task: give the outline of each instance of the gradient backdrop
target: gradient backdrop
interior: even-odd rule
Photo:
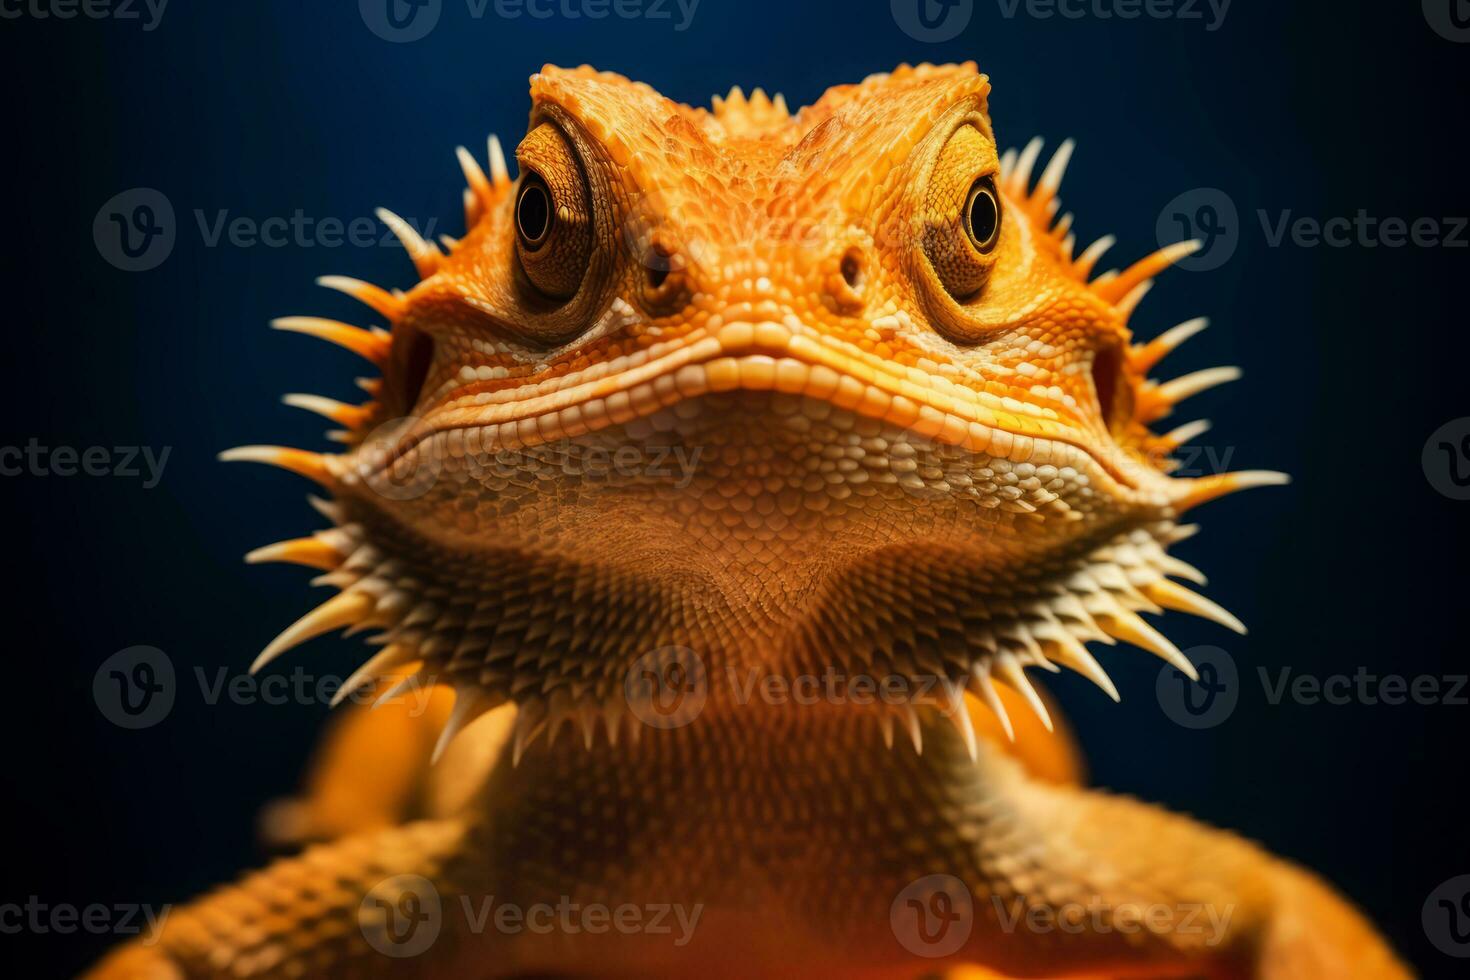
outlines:
[[[320,703],[211,703],[196,674],[237,676],[263,644],[313,602],[302,569],[243,566],[245,550],[319,527],[300,479],[269,469],[216,463],[214,453],[242,442],[322,447],[319,420],[277,402],[287,390],[350,397],[360,362],[328,346],[265,329],[278,314],[362,315],[350,301],[311,285],[324,272],[406,286],[413,274],[401,250],[304,240],[281,247],[210,242],[219,218],[365,219],[378,204],[458,234],[461,179],[451,151],[497,132],[512,146],[524,130],[527,76],[543,63],[595,63],[697,104],[735,84],[782,92],[793,105],[903,61],[976,59],[994,80],[993,113],[1003,143],[1076,136],[1080,146],[1063,194],[1083,241],[1116,232],[1115,261],[1140,256],[1181,213],[1216,233],[1218,269],[1168,274],[1134,320],[1143,337],[1203,312],[1215,325],[1168,363],[1169,372],[1240,363],[1246,380],[1191,401],[1181,418],[1215,418],[1206,446],[1234,466],[1288,469],[1297,482],[1209,506],[1201,535],[1178,552],[1211,574],[1210,594],[1253,627],[1248,638],[1175,615],[1169,631],[1182,647],[1220,646],[1237,666],[1234,709],[1205,729],[1177,725],[1157,693],[1158,663],[1137,652],[1104,656],[1125,698],[1118,707],[1070,674],[1052,685],[1086,743],[1095,781],[1231,827],[1327,875],[1361,904],[1426,975],[1458,975],[1464,964],[1434,947],[1446,924],[1420,921],[1426,900],[1443,881],[1470,871],[1465,835],[1466,693],[1457,704],[1273,703],[1259,677],[1370,673],[1436,677],[1446,693],[1466,671],[1464,545],[1469,506],[1433,489],[1420,454],[1438,426],[1470,414],[1463,307],[1470,251],[1461,247],[1274,245],[1262,224],[1357,215],[1431,219],[1446,237],[1470,208],[1459,136],[1470,46],[1443,37],[1455,0],[1375,5],[1237,0],[1222,19],[1200,2],[1201,18],[1100,18],[1035,17],[1050,8],[981,0],[928,10],[952,40],[922,40],[914,0],[814,3],[701,0],[690,18],[669,0],[666,19],[505,17],[465,0],[443,0],[435,29],[410,44],[384,40],[381,2],[171,2],[160,19],[55,19],[47,0],[0,0],[6,160],[5,333],[0,446],[89,447],[170,449],[161,479],[28,473],[3,477],[6,570],[5,855],[0,904],[36,896],[49,905],[180,901],[260,860],[253,824],[261,802],[292,790],[328,709]],[[93,698],[94,672],[114,652],[140,643],[164,649],[176,669],[175,703],[165,719],[138,732],[112,725]],[[151,271],[121,271],[104,203],[140,186],[160,192],[174,212],[172,252]],[[34,957],[33,976],[72,973],[115,940],[110,935],[0,932],[2,958]],[[358,642],[325,639],[281,666],[340,676],[361,658]],[[1234,219],[1198,195],[1169,203],[1198,188],[1217,188],[1236,210]],[[1431,448],[1433,479],[1445,484],[1451,459]]]

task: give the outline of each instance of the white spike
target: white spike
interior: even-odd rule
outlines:
[[[294,623],[273,640],[254,661],[249,672],[255,674],[279,656],[298,645],[327,632],[360,622],[371,613],[375,604],[373,597],[357,592],[344,592],[333,597]]]
[[[1049,732],[1054,730],[1052,721],[1046,708],[1039,695],[1026,676],[1023,668],[1013,655],[1002,653],[997,658],[995,666],[998,677],[1023,696]]]
[[[1125,321],[1129,319],[1142,301],[1154,287],[1154,280],[1149,279],[1140,283],[1131,290],[1121,299],[1116,303],[1115,308]]]
[[[1069,138],[1060,145],[1043,172],[1037,186],[1037,193],[1055,194],[1058,189],[1063,178],[1075,148],[1075,141]]]
[[[916,754],[922,755],[923,749],[922,733],[917,713],[912,705],[904,702],[901,707],[905,724]]]
[[[596,716],[594,709],[588,705],[582,705],[575,711],[575,718],[582,732],[584,748],[590,750],[594,744]]]
[[[1016,187],[1019,193],[1024,195],[1028,193],[1032,173],[1035,163],[1044,144],[1043,139],[1039,136],[1033,138],[1024,148],[1018,158],[1015,172],[1011,180],[1012,184]]]
[[[382,693],[375,701],[373,705],[374,709],[392,702],[409,691],[422,686],[430,679],[421,672],[414,672],[406,675]]]
[[[1198,317],[1179,324],[1165,331],[1153,340],[1147,343],[1144,349],[1158,352],[1151,362],[1156,363],[1160,359],[1209,326],[1209,319],[1205,317]]]
[[[1089,269],[1116,243],[1116,237],[1112,235],[1104,235],[1087,247],[1077,259],[1075,263]]]
[[[546,721],[546,707],[540,700],[532,699],[519,704],[513,733],[512,756],[512,765],[517,767],[525,751],[535,740],[545,727]],[[633,732],[636,736],[636,725]]]
[[[431,756],[431,764],[437,763],[456,735],[486,712],[494,708],[500,703],[498,699],[487,695],[475,688],[467,688],[456,691],[456,699],[450,715],[437,741]]]
[[[990,668],[987,662],[981,661],[976,663],[972,671],[974,679],[974,686],[981,699],[997,717],[1010,741],[1015,741],[1014,729],[1008,714],[990,677]]]
[[[622,710],[617,701],[611,700],[604,704],[602,715],[608,735],[610,746],[616,747],[619,740],[623,716]]]
[[[487,205],[492,198],[493,192],[491,185],[482,168],[469,151],[464,146],[458,146],[455,151],[469,189]]]
[[[1215,602],[1167,579],[1159,579],[1147,587],[1147,591],[1160,605],[1173,610],[1189,613],[1218,623],[1241,635],[1248,633],[1245,625],[1235,616]]]
[[[549,746],[554,743],[562,727],[572,723],[573,717],[572,705],[570,695],[566,688],[562,687],[552,691],[548,700],[547,737]]]
[[[1008,182],[1016,164],[1017,152],[1016,148],[1008,148],[1001,157],[999,163],[999,170],[1003,180]]]
[[[1193,665],[1175,645],[1136,614],[1119,606],[1116,610],[1101,617],[1103,628],[1117,638],[1154,654],[1193,680],[1198,681],[1198,674]]]
[[[464,188],[462,195],[466,229],[475,227],[482,215],[481,206],[479,200],[469,188]]]
[[[1241,368],[1233,366],[1223,366],[1194,372],[1174,379],[1159,386],[1158,393],[1168,404],[1176,404],[1216,386],[1235,381],[1242,376]]]
[[[411,647],[404,645],[390,644],[382,649],[349,676],[331,700],[330,706],[334,708],[365,686],[375,682],[399,667],[405,667],[421,659]]]
[[[506,157],[498,137],[493,134],[488,137],[488,157],[490,168],[490,176],[497,188],[508,186],[511,182],[508,171]]]
[[[1114,683],[1099,662],[1092,656],[1083,643],[1064,629],[1058,629],[1055,635],[1044,637],[1052,642],[1056,648],[1052,655],[1052,659],[1088,679],[1101,689],[1116,703],[1120,701],[1120,696]]]
[[[1155,563],[1164,574],[1174,577],[1183,578],[1201,586],[1208,585],[1208,580],[1204,573],[1192,565],[1173,556],[1165,554],[1156,559]]]
[[[422,237],[409,223],[393,212],[385,208],[378,208],[375,212],[379,219],[389,227],[405,248],[419,273],[421,278],[426,278],[433,274],[443,256],[437,248]]]
[[[289,393],[282,396],[282,403],[288,406],[308,411],[332,421],[339,421],[344,412],[349,413],[356,411],[356,407],[323,396],[301,393]]]
[[[1163,439],[1176,447],[1187,445],[1194,439],[1208,431],[1211,427],[1211,422],[1206,419],[1200,419],[1179,426],[1164,435]]]
[[[894,744],[894,719],[892,713],[887,711],[883,711],[877,715],[885,746],[891,750]]]
[[[972,762],[978,761],[978,746],[975,730],[967,708],[962,690],[957,690],[954,695],[949,701],[945,714],[960,733]]]

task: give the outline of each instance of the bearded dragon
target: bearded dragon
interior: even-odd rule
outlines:
[[[1071,748],[1028,671],[1073,669],[1119,697],[1087,643],[1125,641],[1194,676],[1190,661],[1141,615],[1182,610],[1242,630],[1235,617],[1174,579],[1203,580],[1167,549],[1193,532],[1184,515],[1222,494],[1285,481],[1271,471],[1171,477],[1170,454],[1202,428],[1154,429],[1184,398],[1237,376],[1230,368],[1152,381],[1154,365],[1205,324],[1197,319],[1137,343],[1129,324],[1154,278],[1199,243],[1171,245],[1119,271],[1093,273],[1111,238],[1079,251],[1057,196],[1071,141],[1039,171],[1041,141],[1001,155],[988,116],[989,80],[970,64],[908,67],[832,89],[798,113],[756,89],[692,109],[615,74],[547,67],[530,79],[532,110],[514,181],[492,136],[488,172],[464,149],[466,235],[432,244],[386,211],[421,280],[405,292],[338,277],[321,281],[367,304],[385,328],[295,316],[275,325],[341,344],[382,368],[365,405],[288,395],[339,425],[340,455],[257,445],[223,455],[288,468],[322,485],[331,529],[259,550],[250,559],[315,566],[337,593],[266,646],[254,669],[332,629],[377,629],[378,652],[344,686],[437,684],[454,695],[416,722],[394,709],[350,709],[314,792],[276,820],[280,833],[333,838],[172,913],[157,943],[124,947],[97,967],[96,977],[502,976],[915,976],[938,969],[1011,976],[1402,977],[1408,970],[1354,908],[1316,877],[1239,838],[1139,802],[1082,788]],[[536,930],[530,909],[569,906],[641,913],[597,930],[581,912]],[[695,920],[687,936],[651,925],[658,906]],[[428,718],[446,722],[429,771]]]

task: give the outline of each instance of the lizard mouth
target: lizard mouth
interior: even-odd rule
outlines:
[[[770,392],[818,400],[931,443],[1019,464],[1083,467],[1105,479],[1113,493],[1134,498],[1157,481],[1157,474],[1119,449],[1107,435],[1101,416],[1090,425],[1061,405],[1027,404],[967,388],[918,369],[896,364],[808,330],[770,321],[755,323],[740,321],[646,354],[623,359],[626,363],[583,372],[572,384],[564,380],[511,388],[492,382],[473,382],[458,387],[392,435],[392,447],[364,454],[375,471],[411,465],[416,454],[486,454],[525,450],[586,435],[648,417],[688,400],[729,392]]]

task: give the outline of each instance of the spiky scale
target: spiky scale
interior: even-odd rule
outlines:
[[[401,317],[405,308],[402,298],[379,287],[355,278],[336,275],[319,276],[316,281],[318,285],[347,295],[368,306],[389,320],[394,321]]]
[[[385,208],[379,208],[374,212],[382,222],[389,227],[408,253],[421,279],[427,279],[438,271],[443,255],[436,247],[424,239],[412,225],[393,212]]]
[[[330,701],[331,707],[335,707],[367,685],[378,682],[399,668],[405,668],[420,662],[421,658],[412,646],[404,644],[388,644],[347,678]]]
[[[1197,238],[1163,247],[1135,263],[1127,269],[1105,283],[1094,283],[1094,292],[1108,301],[1117,303],[1142,284],[1150,280],[1169,267],[1197,252],[1203,247],[1203,242]]]
[[[450,715],[432,751],[430,763],[437,763],[457,735],[481,716],[501,704],[503,700],[484,693],[476,688],[465,688],[456,690],[456,698]]]
[[[250,673],[256,673],[282,654],[296,646],[325,633],[359,623],[371,613],[375,604],[372,597],[363,593],[347,592],[336,595],[286,629],[260,653],[250,667]]]
[[[1167,579],[1160,579],[1145,587],[1145,591],[1161,606],[1209,619],[1242,635],[1248,633],[1245,625],[1235,616],[1213,601]]]
[[[321,535],[289,540],[254,549],[244,557],[248,564],[279,562],[297,564],[324,570],[338,567],[345,557]]]
[[[995,714],[1009,740],[1015,741],[1014,729],[1008,713],[995,688],[991,676],[991,664],[985,661],[976,663],[972,673],[972,686],[982,701]]]
[[[1193,680],[1198,680],[1198,674],[1193,665],[1174,644],[1133,612],[1120,607],[1114,611],[1100,618],[1099,623],[1114,637],[1155,654]]]
[[[330,457],[308,451],[286,447],[255,445],[237,447],[221,452],[217,458],[222,462],[252,462],[278,467],[306,477],[323,486],[332,487],[336,482],[328,461]]]
[[[321,339],[350,351],[380,367],[386,362],[390,347],[389,336],[384,332],[367,330],[338,321],[316,317],[294,316],[274,319],[271,324],[273,329],[303,334]]]

